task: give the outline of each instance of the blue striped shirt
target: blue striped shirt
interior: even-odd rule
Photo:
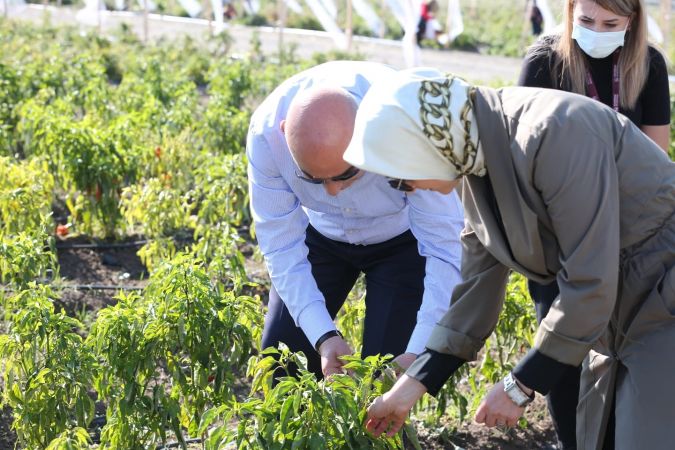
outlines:
[[[247,143],[248,169],[251,206],[258,242],[265,259],[272,282],[296,323],[313,343],[324,333],[335,328],[313,276],[307,258],[308,250],[305,244],[305,231],[309,223],[328,239],[359,245],[366,245],[384,242],[410,229],[417,239],[420,254],[426,258],[425,290],[416,325],[406,351],[417,354],[422,352],[433,327],[448,309],[452,289],[460,280],[461,247],[459,237],[463,224],[462,206],[456,194],[446,195],[425,191],[418,191],[407,195],[390,187],[384,177],[366,172],[336,196],[327,195],[323,185],[311,184],[296,178],[297,169],[280,128],[292,98],[301,90],[324,83],[344,87],[359,103],[373,81],[390,75],[393,69],[376,63],[340,61],[323,64],[296,75],[280,85],[260,106],[252,116]]]

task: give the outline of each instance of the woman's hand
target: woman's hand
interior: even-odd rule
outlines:
[[[484,423],[487,427],[500,426],[505,426],[512,427],[516,425],[519,418],[523,415],[525,408],[517,406],[511,398],[504,391],[503,381],[499,381],[489,392],[478,407],[474,420],[478,423]]]
[[[366,429],[376,437],[380,436],[384,431],[390,437],[396,434],[405,422],[411,409],[418,400],[423,396],[426,391],[426,387],[418,381],[404,374],[398,380],[391,390],[376,399],[368,408],[366,422]]]

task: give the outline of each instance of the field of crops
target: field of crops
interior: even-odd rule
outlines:
[[[354,376],[337,376],[329,382],[318,382],[309,373],[271,386],[273,351],[259,348],[267,285],[249,216],[244,146],[249,116],[260,101],[282,80],[317,61],[297,61],[292,54],[229,56],[223,38],[212,38],[204,44],[186,40],[147,46],[122,30],[110,39],[69,29],[37,28],[0,21],[0,376],[3,409],[0,427],[0,448],[45,449],[156,449],[171,443],[178,448],[302,449],[477,448],[544,448],[553,438],[540,401],[518,428],[509,432],[484,430],[470,424],[473,411],[488,388],[505,374],[534,337],[534,313],[522,278],[513,277],[500,324],[479,361],[464,368],[435,400],[428,397],[418,406],[404,435],[386,440],[371,438],[361,426],[367,404],[392,383],[387,358],[351,359]],[[339,327],[357,350],[360,340],[361,289],[356,288],[339,319]],[[302,357],[280,350],[282,364],[303,364]]]

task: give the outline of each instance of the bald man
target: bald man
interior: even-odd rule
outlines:
[[[433,327],[449,307],[449,296],[460,277],[459,271],[461,254],[459,234],[463,224],[462,208],[457,196],[420,191],[408,194],[391,189],[385,177],[361,171],[345,162],[342,156],[351,139],[358,105],[372,83],[391,76],[393,69],[376,63],[340,61],[316,66],[285,81],[261,104],[252,117],[247,142],[248,169],[251,204],[258,242],[265,259],[272,283],[263,335],[263,348],[284,343],[293,351],[303,351],[307,357],[309,369],[319,377],[341,372],[343,363],[340,357],[353,351],[340,334],[333,321],[360,274],[365,274],[366,294],[362,356],[391,353],[404,370],[422,352]]]

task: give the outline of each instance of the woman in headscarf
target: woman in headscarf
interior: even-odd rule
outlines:
[[[463,283],[455,287],[448,312],[438,323],[424,351],[390,391],[369,407],[367,428],[376,434],[397,432],[415,402],[426,392],[434,395],[461,364],[473,360],[496,325],[510,269],[542,284],[557,280],[561,292],[537,330],[534,346],[505,379],[494,386],[477,409],[476,420],[485,424],[514,426],[536,391],[544,395],[567,368],[583,364],[577,423],[577,443],[579,449],[669,449],[675,440],[673,405],[675,401],[675,230],[675,164],[631,122],[599,102],[578,95],[558,91],[518,87],[495,89],[471,86],[461,80],[428,68],[402,72],[387,82],[374,85],[359,106],[353,140],[344,159],[358,168],[392,177],[391,186],[402,190],[431,189],[447,194],[462,181],[462,199],[465,210],[462,269]]]

